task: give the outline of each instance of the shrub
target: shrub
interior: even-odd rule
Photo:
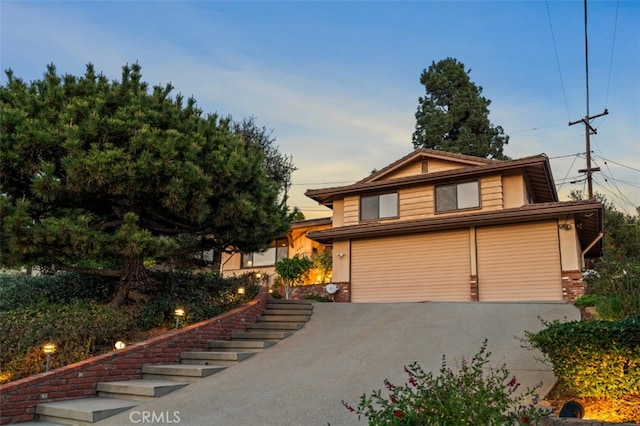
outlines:
[[[386,390],[384,396],[381,390],[374,391],[370,396],[363,394],[356,408],[343,401],[343,405],[351,412],[368,419],[370,425],[506,425],[536,423],[544,413],[542,409],[534,407],[533,403],[524,403],[528,399],[537,400],[536,391],[541,385],[518,394],[519,385],[515,377],[511,375],[503,364],[496,368],[486,369],[491,353],[487,351],[486,339],[479,352],[468,362],[463,359],[459,369],[456,373],[448,366],[444,355],[439,376],[435,376],[430,372],[425,372],[416,362],[404,368],[409,378],[406,384],[395,385],[384,379]]]
[[[640,316],[634,316],[626,319],[613,322],[609,321],[577,321],[562,323],[558,321],[544,323],[546,328],[537,333],[526,333],[527,339],[534,347],[539,349],[553,365],[553,370],[560,384],[579,397],[606,397],[615,398],[625,395],[640,395],[640,321]]]
[[[598,296],[591,294],[584,294],[577,299],[575,303],[575,306],[580,309],[584,309],[586,307],[591,307],[596,306],[597,303],[599,299]]]
[[[594,272],[585,275],[585,279],[587,293],[594,295],[598,297],[596,305],[599,314],[602,318],[612,320],[622,319],[632,315],[640,315],[640,265],[635,259],[623,259],[619,260],[607,259],[597,264]]]
[[[124,338],[129,327],[129,318],[125,313],[105,305],[85,301],[77,300],[70,303],[57,305],[41,303],[30,307],[21,307],[12,310],[0,312],[0,370],[7,375],[7,381],[44,371],[44,355],[42,351],[42,345],[51,341],[57,344],[58,348],[51,360],[51,369],[85,359],[101,349],[110,348],[115,341]]]

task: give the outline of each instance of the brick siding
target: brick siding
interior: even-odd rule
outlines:
[[[562,286],[563,300],[568,303],[574,304],[577,299],[584,294],[584,286],[583,275],[581,271],[562,271]]]

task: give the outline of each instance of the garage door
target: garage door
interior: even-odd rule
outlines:
[[[479,301],[562,301],[561,272],[557,221],[527,224],[477,228],[477,248]]]
[[[412,301],[470,301],[470,289],[469,230],[460,230],[417,235],[360,240],[352,240],[351,255],[351,302],[389,302]]]

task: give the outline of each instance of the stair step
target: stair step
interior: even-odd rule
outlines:
[[[255,323],[247,324],[246,329],[249,330],[291,330],[293,331],[301,329],[304,325],[304,323],[292,322],[263,321],[262,321],[261,322]]]
[[[288,337],[292,335],[292,332],[284,331],[248,331],[244,332],[232,332],[230,337],[235,340],[257,340],[278,341]]]
[[[308,300],[296,300],[290,299],[292,300],[282,299],[270,299],[268,302],[268,306],[274,304],[285,304],[290,305],[288,304],[299,305],[306,305],[313,306],[313,302],[312,302]]]
[[[229,351],[233,352],[238,351],[247,351],[258,352],[266,349],[274,345],[276,342],[268,341],[254,341],[248,340],[244,341],[232,340],[213,340],[209,342],[209,349],[216,351]]]
[[[139,380],[118,381],[110,382],[99,382],[97,385],[98,396],[103,397],[126,399],[141,401],[152,399],[162,396],[188,385],[188,383],[165,380],[149,380],[141,379]]]
[[[308,318],[313,312],[308,310],[288,309],[267,309],[262,313],[262,317],[283,316],[289,316],[304,317]]]
[[[193,365],[213,365],[226,366],[233,365],[255,355],[255,352],[217,351],[204,351],[202,352],[184,352],[180,354],[181,363]]]
[[[310,318],[309,316],[293,315],[262,315],[264,316],[258,317],[257,322],[299,322],[303,323],[307,322]]]
[[[102,398],[96,397],[68,401],[39,404],[36,409],[39,421],[49,422],[68,425],[87,425],[104,419],[129,409],[138,405],[136,401],[129,401],[118,399]]]
[[[270,303],[267,305],[267,309],[293,310],[299,310],[312,311],[313,309],[313,305],[311,304],[303,304],[299,303],[295,304],[277,303]]]
[[[157,379],[184,382],[182,381],[190,382],[209,376],[223,370],[227,366],[176,364],[170,364],[166,365],[156,364],[150,364],[142,366],[143,379]]]

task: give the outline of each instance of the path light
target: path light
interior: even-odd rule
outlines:
[[[126,346],[125,342],[123,341],[117,341],[114,346],[116,350],[120,350],[125,348]]]
[[[174,314],[176,319],[176,323],[175,328],[177,329],[179,328],[180,318],[184,316],[185,314],[185,312],[183,308],[177,308],[176,310],[175,308]]]
[[[237,290],[237,294],[242,296],[243,295],[245,294],[245,288],[243,287],[239,287]]]
[[[55,343],[48,343],[44,345],[43,346],[43,351],[46,355],[46,361],[45,372],[49,371],[51,355],[56,351],[57,347]]]

